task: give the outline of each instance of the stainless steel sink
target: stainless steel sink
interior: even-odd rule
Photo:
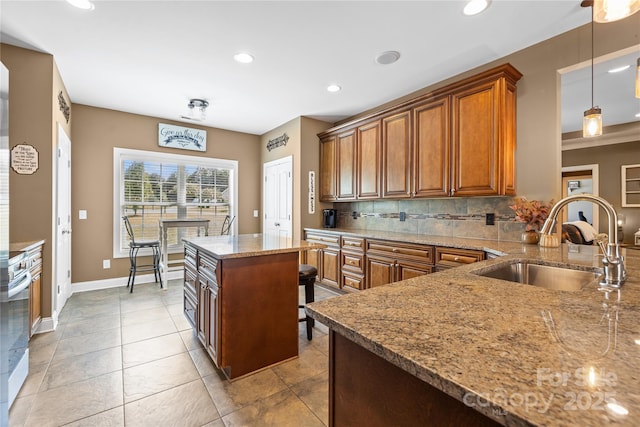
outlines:
[[[563,291],[579,291],[587,284],[598,278],[601,274],[600,270],[596,269],[590,271],[578,270],[570,268],[557,267],[540,264],[528,261],[517,261],[515,262],[508,262],[483,269],[470,272],[473,274],[496,279],[543,287],[549,289]]]

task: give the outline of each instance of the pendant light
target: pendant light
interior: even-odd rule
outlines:
[[[640,0],[594,0],[594,20],[599,23],[604,23],[613,22],[627,17],[634,14],[640,10]]]
[[[602,135],[602,118],[601,109],[594,105],[593,99],[594,89],[593,87],[594,83],[594,19],[594,8],[592,3],[591,30],[591,103],[592,107],[584,112],[583,123],[583,137],[593,137]]]

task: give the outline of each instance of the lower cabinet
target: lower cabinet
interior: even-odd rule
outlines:
[[[444,247],[436,247],[436,258],[435,262],[437,271],[440,271],[484,260],[485,258],[485,252],[480,250],[463,249]]]
[[[43,244],[38,244],[26,250],[27,261],[32,279],[29,290],[29,337],[31,337],[38,327],[42,319],[41,310],[41,304],[42,296],[41,292],[42,274],[43,270],[42,265],[43,257],[42,259]]]
[[[408,244],[385,241],[367,240],[366,263],[366,275],[367,287],[370,288],[431,273],[434,269],[433,262],[434,247],[427,245]]]
[[[305,257],[305,262],[316,267],[318,272],[318,281],[326,285],[336,288],[341,288],[340,263],[340,235],[334,233],[312,232],[307,232],[305,238],[307,241],[325,244],[327,247],[323,249],[316,249],[307,251]]]
[[[250,373],[292,358],[298,355],[298,252],[280,253],[239,257],[219,258],[187,241],[184,246],[193,252],[185,251],[184,288],[184,313],[194,327],[195,333],[214,363],[228,379],[235,379]]]

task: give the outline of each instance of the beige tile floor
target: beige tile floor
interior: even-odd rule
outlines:
[[[300,322],[298,358],[230,383],[221,376],[194,335],[182,312],[182,293],[180,281],[171,281],[166,291],[160,290],[157,284],[136,285],[134,294],[128,294],[126,287],[73,294],[60,314],[58,328],[53,332],[35,335],[30,342],[30,373],[10,411],[10,427],[27,426],[200,426],[219,427],[252,426],[327,426],[328,410],[328,340],[326,327],[316,322],[313,340],[307,342],[305,324]],[[316,301],[336,295],[316,286]]]

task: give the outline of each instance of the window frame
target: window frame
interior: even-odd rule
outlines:
[[[113,152],[113,254],[113,258],[125,258],[129,256],[128,249],[122,248],[122,213],[121,196],[124,191],[124,180],[121,180],[122,174],[121,166],[124,160],[167,163],[176,163],[191,166],[199,166],[209,168],[231,169],[233,177],[228,181],[231,187],[229,215],[237,218],[238,202],[238,160],[233,160],[159,152],[114,147]],[[170,245],[167,253],[182,253],[183,245]],[[233,221],[231,234],[236,234],[238,221]],[[151,250],[140,250],[140,255],[151,255]]]

